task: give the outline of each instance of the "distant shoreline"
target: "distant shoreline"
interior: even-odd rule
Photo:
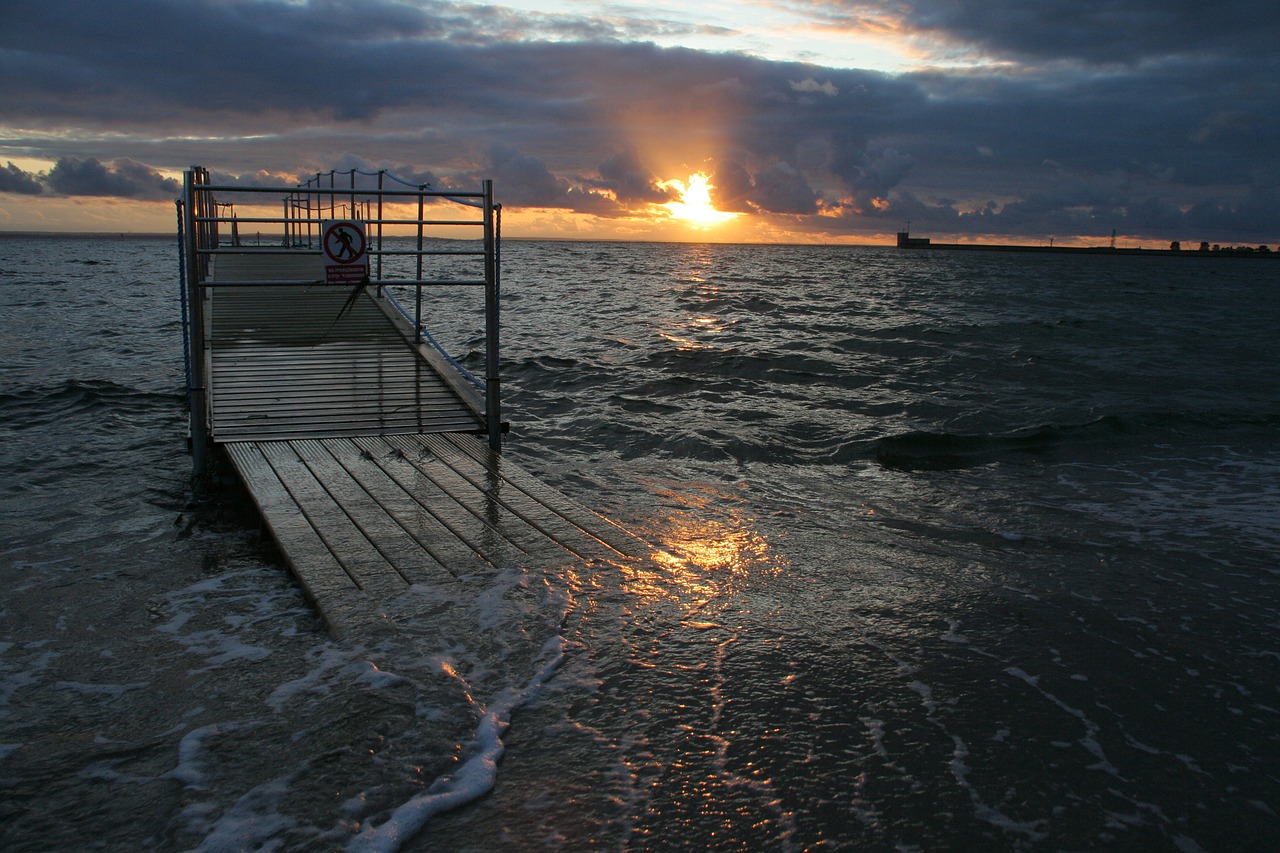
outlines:
[[[927,238],[913,238],[900,235],[897,248],[912,251],[941,251],[1002,252],[1133,256],[1156,257],[1233,258],[1280,258],[1280,250],[1262,251],[1253,248],[1181,249],[1130,248],[1102,246],[1090,247],[1039,245],[959,243],[936,243]],[[0,238],[53,239],[105,239],[176,240],[176,233],[151,232],[0,230]],[[614,243],[668,243],[672,245],[702,245],[716,241],[678,241],[602,239],[575,237],[523,237],[505,236],[503,241],[518,242]],[[805,246],[821,246],[837,248],[887,248],[883,243],[747,243],[727,242],[716,245]],[[274,236],[275,241],[261,245],[278,245],[279,235]]]
[[[897,248],[910,251],[929,251],[933,250],[956,251],[1013,252],[1067,254],[1145,256],[1210,258],[1221,257],[1244,258],[1280,258],[1280,251],[1260,251],[1254,248],[1222,247],[1215,249],[1174,249],[1122,248],[1107,246],[1086,247],[1041,245],[934,243],[928,238],[914,238],[903,232],[898,235]]]
[[[102,231],[86,232],[70,231],[66,232],[48,231],[10,231],[0,230],[0,238],[80,238],[103,239],[163,239],[176,240],[176,233],[146,232],[106,232]]]

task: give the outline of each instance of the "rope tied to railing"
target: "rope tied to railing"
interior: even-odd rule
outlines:
[[[179,264],[179,291],[182,321],[181,325],[183,345],[185,386],[183,391],[189,400],[192,386],[191,351],[190,341],[189,318],[187,307],[187,273],[185,244],[184,207],[183,198],[175,199],[177,219],[178,258]]]
[[[339,175],[355,176],[360,175],[371,177],[383,176],[404,186],[421,191],[434,193],[441,192],[445,193],[442,197],[450,201],[467,206],[479,208],[484,206],[482,202],[448,195],[447,191],[439,191],[434,189],[429,182],[412,182],[400,177],[385,169],[372,172],[352,167],[352,169],[340,171],[336,170],[330,170],[331,180]],[[350,187],[341,190],[335,186],[330,188],[336,193],[341,192],[361,192],[362,188]],[[318,180],[320,176],[317,172],[317,177],[306,182],[309,186],[314,179],[319,187]]]

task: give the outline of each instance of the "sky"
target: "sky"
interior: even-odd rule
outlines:
[[[658,0],[642,4],[555,0],[473,3],[432,0],[0,0],[0,231],[172,231],[183,169],[201,164],[223,182],[292,184],[329,169],[385,169],[406,180],[465,190],[493,178],[507,236],[698,241],[877,243],[904,229],[936,240],[1104,245],[1116,234],[1117,245],[1280,244],[1280,19],[1271,0],[776,0]]]

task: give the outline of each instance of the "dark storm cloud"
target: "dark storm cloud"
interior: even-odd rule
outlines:
[[[737,160],[724,160],[718,164],[711,177],[713,199],[721,210],[737,212],[756,212],[801,215],[812,214],[817,211],[819,198],[802,173],[787,162],[776,162],[759,170],[753,178],[747,169]]]
[[[826,11],[826,25],[851,27],[871,13],[949,44],[1011,61],[1004,65],[894,75],[627,43],[644,22],[514,14],[511,10],[440,2],[231,0],[50,0],[11,5],[0,33],[0,124],[23,130],[0,140],[0,153],[59,162],[44,181],[51,190],[156,199],[174,194],[151,167],[175,169],[196,161],[251,181],[256,169],[290,175],[367,162],[350,151],[435,182],[493,177],[504,204],[614,215],[668,199],[655,173],[662,150],[675,162],[715,162],[715,198],[722,208],[787,217],[788,227],[875,233],[899,228],[909,216],[919,230],[1010,234],[1109,233],[1112,228],[1179,239],[1270,240],[1280,239],[1278,82],[1274,14],[1237,2],[1202,10],[1182,2],[947,2],[806,4]],[[9,170],[0,191],[19,192],[23,172]],[[556,39],[536,41],[521,36],[524,30]]]
[[[57,193],[69,196],[93,196],[116,197],[146,200],[172,200],[182,191],[177,181],[163,176],[150,167],[127,158],[118,159],[108,166],[93,158],[83,160],[67,157],[59,160],[45,178],[47,185]]]
[[[659,178],[643,165],[635,149],[628,149],[612,156],[599,165],[599,172],[601,179],[598,184],[602,188],[612,191],[619,202],[626,204],[636,203],[645,204],[659,204],[672,200],[670,194],[658,186]]]
[[[522,155],[516,148],[498,143],[490,149],[490,170],[496,183],[504,188],[504,198],[512,205],[535,206],[561,206],[570,187],[568,182],[553,175],[542,160],[531,156]]]
[[[798,5],[803,13],[816,15],[828,27],[858,29],[866,22],[890,21],[907,32],[942,38],[952,49],[981,52],[998,57],[1042,62],[1071,61],[1095,65],[1116,64],[1130,65],[1167,57],[1266,55],[1273,53],[1280,22],[1269,4],[1255,0],[1225,0],[1212,4],[1192,0],[948,0],[816,0]]]
[[[5,168],[0,168],[0,192],[4,192],[23,195],[40,195],[44,189],[43,185],[36,176],[19,168],[10,161]]]

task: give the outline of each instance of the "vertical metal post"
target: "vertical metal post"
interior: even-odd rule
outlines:
[[[207,259],[199,253],[202,242],[198,231],[209,227],[204,223],[196,224],[195,217],[207,215],[203,199],[197,199],[197,183],[202,175],[194,167],[184,173],[184,226],[186,237],[186,280],[188,316],[191,352],[191,367],[187,389],[190,409],[190,426],[193,475],[198,478],[206,475],[208,467],[207,452],[208,435],[205,350],[205,313],[201,283]]]
[[[415,343],[421,342],[422,336],[422,290],[423,268],[423,241],[424,197],[425,185],[418,187],[417,242],[416,269],[415,336]]]
[[[382,267],[383,261],[383,257],[382,253],[383,247],[383,197],[385,169],[378,171],[377,232],[377,252],[378,250],[376,273],[378,282],[383,279]]]
[[[500,380],[499,369],[499,283],[497,261],[497,241],[494,218],[493,187],[492,180],[483,180],[483,193],[486,337],[486,414],[489,445],[493,450],[501,450]]]

